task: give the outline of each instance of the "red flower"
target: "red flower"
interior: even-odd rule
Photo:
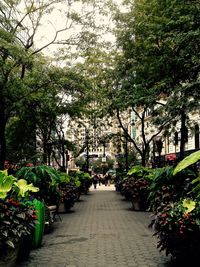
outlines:
[[[21,203],[19,202],[17,202],[12,199],[8,199],[8,202],[12,204],[17,207],[20,206]]]
[[[162,214],[162,218],[164,218],[168,215],[165,213],[164,213]]]
[[[32,218],[36,219],[39,218],[35,215],[31,215]]]

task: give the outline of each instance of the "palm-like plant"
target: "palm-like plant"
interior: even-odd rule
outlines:
[[[31,183],[35,186],[40,188],[40,191],[35,194],[34,192],[34,197],[38,198],[40,200],[44,200],[47,205],[54,205],[58,203],[59,203],[59,197],[60,199],[58,188],[58,184],[60,181],[60,176],[58,172],[54,169],[50,167],[43,165],[42,166],[24,167],[19,170],[16,175],[18,178],[22,178],[26,180],[27,182]]]

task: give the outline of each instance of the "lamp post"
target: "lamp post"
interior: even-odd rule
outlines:
[[[128,172],[128,137],[126,133],[125,147],[125,164],[126,172]],[[128,132],[128,127],[127,130]]]
[[[86,128],[86,172],[90,171],[89,170],[89,138],[88,131]]]

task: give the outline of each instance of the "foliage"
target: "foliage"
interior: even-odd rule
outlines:
[[[140,166],[141,165],[138,165],[134,166],[129,170],[127,174],[129,175],[127,176],[132,176],[132,175],[137,178],[143,177],[147,177],[147,175],[151,172],[149,168]]]
[[[27,181],[23,179],[19,179],[19,180],[14,183],[14,184],[16,188],[15,190],[19,192],[17,193],[18,197],[26,197],[27,193],[29,194],[31,192],[38,192],[39,190],[39,188],[35,187],[31,184],[27,184]]]
[[[37,193],[33,193],[33,195],[41,200],[44,200],[47,205],[49,205],[54,204],[59,202],[59,194],[58,190],[57,185],[60,181],[60,177],[57,171],[50,167],[43,165],[42,166],[28,167],[22,167],[16,174],[18,178],[22,178],[26,180],[27,182],[31,183],[35,186],[39,187],[40,189],[41,190]]]
[[[1,200],[0,201],[0,252],[0,256],[5,255],[10,247],[13,248],[18,244],[23,236],[30,235],[34,229],[35,226],[36,212],[33,207],[31,203],[27,203],[27,202],[24,203],[12,200],[14,199],[9,199]]]
[[[178,164],[174,170],[173,175],[175,175],[179,172],[191,165],[195,163],[200,160],[200,151],[197,151],[193,153],[186,157]]]
[[[18,244],[23,236],[31,235],[32,231],[33,231],[35,226],[36,212],[32,203],[28,201],[28,199],[31,193],[29,192],[38,192],[39,188],[35,187],[31,184],[27,184],[27,181],[23,179],[18,180],[11,175],[7,175],[7,171],[0,171],[0,226],[0,256],[6,255],[10,247],[11,248],[15,248],[15,245]]]
[[[122,194],[128,199],[134,201],[139,201],[141,208],[142,209],[146,209],[148,205],[147,202],[148,191],[149,181],[149,176],[152,170],[145,167],[139,166],[134,166],[127,174],[127,175],[123,180]]]
[[[142,135],[140,143],[134,142],[135,147],[145,163],[145,156],[148,156],[149,145],[155,136],[165,130],[169,133],[173,130],[172,121],[175,126],[177,122],[181,120],[181,140],[180,144],[181,156],[186,140],[186,126],[188,122],[188,115],[191,111],[195,111],[199,110],[199,67],[198,60],[200,51],[198,38],[199,36],[199,13],[200,8],[199,1],[193,1],[191,5],[189,1],[181,1],[135,0],[124,1],[125,7],[125,11],[120,9],[115,9],[114,16],[116,24],[115,30],[119,51],[116,57],[116,62],[113,76],[114,80],[114,87],[108,91],[108,95],[111,102],[109,106],[113,109],[121,111],[126,110],[131,107],[141,125],[141,131]],[[158,126],[153,134],[147,136],[145,132],[145,113],[147,109],[151,116],[150,123],[154,123]]]
[[[108,170],[113,168],[114,161],[111,158],[107,157],[106,158],[106,162],[104,163],[102,163],[102,158],[97,159],[92,161],[91,164],[91,166],[94,172],[97,173],[106,173]]]
[[[74,204],[77,199],[78,196],[77,195],[78,192],[76,187],[75,187],[73,183],[68,182],[64,182],[59,184],[60,198],[60,203],[64,203],[65,209],[66,211],[70,209]]]
[[[8,160],[15,163],[22,163],[31,162],[35,163],[36,161],[35,156],[36,158],[36,153],[35,149],[36,145],[35,134],[35,124],[33,119],[33,115],[34,114],[30,115],[29,111],[24,112],[25,113],[23,116],[19,114],[19,110],[15,109],[19,116],[14,116],[8,120],[8,122],[6,126],[6,134],[5,132],[6,137],[7,151],[6,155],[7,160]],[[23,106],[18,108],[20,108],[20,113],[23,113],[24,104]]]
[[[79,188],[80,189],[82,193],[87,193],[92,183],[92,178],[89,173],[83,172],[78,172],[76,173],[76,177],[80,182],[81,184]]]
[[[179,201],[174,203],[170,203],[164,207],[164,209],[155,215],[155,219],[153,222],[153,226],[155,230],[155,235],[159,237],[158,247],[161,250],[165,250],[167,255],[170,254],[176,258],[180,257],[184,257],[184,258],[192,256],[197,255],[200,247],[199,241],[200,233],[200,222],[199,218],[200,214],[200,205],[199,201],[196,202],[189,199],[182,199]]]
[[[23,179],[17,180],[14,176],[10,175],[7,174],[7,170],[3,171],[0,171],[0,199],[4,199],[9,195],[7,194],[13,195],[19,199],[22,198],[29,196],[30,192],[38,192],[39,190],[39,188],[33,186],[31,182],[31,184],[27,184],[27,181]]]
[[[5,199],[9,191],[12,189],[14,181],[17,180],[11,175],[7,175],[7,171],[6,170],[4,171],[0,171],[0,197],[1,199]]]
[[[64,65],[71,65],[71,59],[73,53],[68,54],[72,46],[82,50],[88,49],[87,43],[94,41],[98,33],[90,33],[91,28],[96,28],[96,32],[104,27],[95,27],[93,10],[99,14],[101,9],[104,4],[97,1],[80,1],[81,7],[79,11],[75,11],[76,3],[66,2],[65,8],[69,11],[67,12],[58,6],[64,1],[44,0],[40,1],[34,0],[26,2],[24,1],[2,1],[1,5],[0,36],[0,115],[0,144],[1,148],[0,153],[0,169],[3,169],[3,165],[6,158],[6,141],[8,142],[9,156],[13,161],[24,160],[22,150],[26,150],[25,154],[30,158],[31,152],[35,153],[36,129],[38,129],[43,138],[44,158],[43,160],[46,164],[46,142],[50,140],[49,133],[52,133],[52,127],[56,131],[62,123],[57,120],[60,114],[73,114],[77,115],[84,104],[89,102],[84,91],[89,87],[81,72],[77,73],[71,67],[71,70],[57,67],[50,63],[50,57],[44,59],[40,52],[52,44],[62,42],[62,50],[56,58],[67,60],[70,58],[70,63]],[[48,39],[47,43],[40,46],[37,42],[37,35],[42,21],[43,27],[46,20],[42,19],[50,14],[56,9],[61,14],[65,14],[65,20],[62,29],[57,29],[52,25],[52,40]],[[28,146],[26,147],[16,135],[16,144],[13,142],[14,132],[19,134],[22,128],[22,121],[28,122],[31,126],[25,129],[27,134],[24,139]],[[11,128],[7,125],[10,121],[9,119],[18,115],[20,122],[20,130],[12,126],[12,133],[8,132]],[[59,40],[60,32],[67,32],[66,36],[66,40]],[[77,34],[71,32],[75,25],[79,25]],[[62,54],[64,48],[63,41],[66,45],[66,55]],[[51,89],[56,89],[58,93],[53,95]],[[6,125],[7,127],[7,135],[5,139]],[[29,137],[31,144],[26,141]],[[30,114],[21,114],[25,112]]]
[[[151,224],[155,231],[155,235],[159,238],[158,247],[161,250],[165,250],[167,255],[170,254],[175,258],[180,259],[186,259],[186,256],[190,258],[198,257],[198,252],[200,248],[199,237],[200,239],[200,223],[199,219],[200,211],[199,191],[198,186],[194,187],[195,182],[200,178],[196,178],[198,173],[193,169],[187,167],[193,164],[198,160],[197,154],[193,152],[193,154],[181,161],[175,169],[172,167],[167,167],[155,170],[152,174],[152,181],[150,185],[150,190],[149,199],[152,205],[154,216]]]
[[[156,169],[152,172],[151,177],[151,181],[149,185],[149,196],[148,198],[152,208],[154,212],[162,210],[163,207],[169,203],[172,202],[178,201],[180,198],[185,196],[190,193],[190,192],[192,188],[191,182],[196,176],[195,172],[191,170],[185,170],[175,176],[173,174],[174,170],[172,166],[168,166],[170,167],[165,167]]]

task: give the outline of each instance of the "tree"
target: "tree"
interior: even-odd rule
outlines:
[[[118,23],[116,29],[118,47],[120,48],[118,55],[118,63],[115,69],[115,83],[113,87],[112,94],[114,101],[112,105],[120,111],[125,109],[131,107],[141,121],[143,143],[142,147],[138,147],[138,144],[134,144],[137,150],[141,156],[143,165],[145,164],[145,155],[149,149],[150,142],[160,133],[173,122],[181,120],[182,124],[181,128],[182,132],[181,151],[183,151],[185,137],[184,130],[185,132],[186,113],[197,107],[200,103],[195,99],[196,93],[194,89],[199,87],[199,65],[198,60],[199,56],[199,19],[199,4],[197,0],[191,4],[187,1],[178,2],[174,1],[162,2],[154,0],[148,1],[139,0],[137,1],[126,1],[127,7],[126,12],[115,12],[115,18]],[[149,108],[153,121],[157,121],[157,131],[147,141],[144,129],[145,113]],[[167,96],[166,104],[160,101],[163,95]],[[143,111],[139,114],[137,111],[138,108]],[[121,124],[122,128],[126,128]]]
[[[6,132],[7,154],[7,160],[8,160],[15,163],[24,163],[31,162],[36,163],[39,155],[36,154],[36,138],[34,129],[35,127],[34,123],[31,117],[30,118],[30,114],[25,113],[23,117],[19,117],[17,116],[10,118],[7,124],[6,128]]]
[[[22,9],[21,1],[11,1],[3,1],[0,6],[1,19],[0,24],[1,27],[0,32],[0,85],[1,90],[0,91],[0,169],[3,169],[6,155],[6,146],[5,131],[8,120],[13,114],[18,103],[32,92],[24,84],[23,80],[25,76],[25,70],[30,70],[33,63],[33,55],[41,50],[30,50],[33,47],[35,34],[42,16],[45,12],[49,12],[49,8],[53,2],[46,3],[41,1],[38,4],[33,1],[27,1],[24,4],[24,12],[19,11]]]
[[[71,1],[65,2],[66,16],[66,23],[62,29],[55,29],[55,33],[51,40],[40,47],[36,42],[37,33],[44,16],[52,12],[53,8],[61,1],[53,0],[49,1],[45,0],[39,1],[34,0],[26,1],[16,1],[4,0],[0,5],[0,12],[1,16],[0,27],[0,67],[0,130],[0,169],[3,169],[3,167],[6,155],[5,128],[9,118],[13,115],[15,108],[20,102],[31,95],[36,88],[31,91],[24,81],[27,78],[25,74],[29,72],[34,64],[35,55],[39,53],[50,45],[62,42],[58,40],[60,32],[68,32],[68,36],[65,37],[65,43],[71,46],[80,44],[81,35],[74,36],[69,33],[74,26],[74,22],[78,25],[84,25],[88,27],[92,17],[92,10],[81,15],[72,10]],[[86,5],[84,0],[82,5]]]

